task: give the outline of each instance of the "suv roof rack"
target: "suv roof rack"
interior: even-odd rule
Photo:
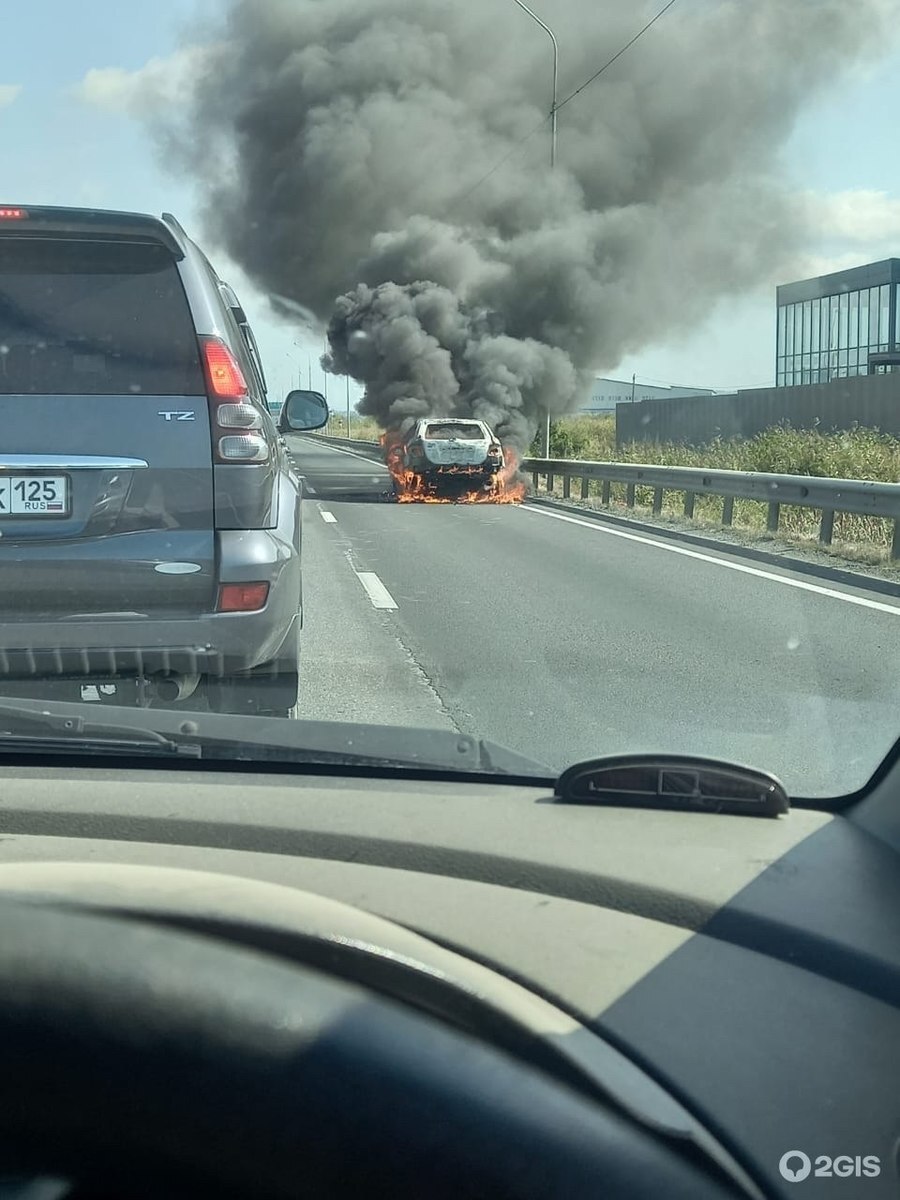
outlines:
[[[246,313],[237,297],[235,292],[227,282],[220,280],[219,287],[225,301],[234,314],[239,324],[249,324]]]

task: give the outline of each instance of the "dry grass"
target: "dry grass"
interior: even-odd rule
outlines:
[[[350,438],[358,440],[378,440],[381,430],[373,418],[361,416],[352,411],[350,421]],[[327,426],[320,432],[329,436],[342,437],[347,436],[347,420],[346,413],[341,414],[331,411]]]
[[[872,429],[856,428],[848,432],[824,433],[775,427],[749,440],[716,440],[700,448],[673,444],[635,443],[616,449],[614,416],[562,418],[552,429],[551,457],[711,468],[897,482],[900,478],[900,440]],[[893,521],[851,514],[835,514],[834,547],[841,556],[863,562],[880,563],[889,559]],[[816,543],[821,513],[813,509],[784,506],[781,512],[779,535],[799,542]],[[767,510],[763,503],[737,500],[734,507],[734,528],[758,535],[765,535]],[[721,526],[722,501],[717,497],[695,497],[694,520],[702,525]],[[666,492],[663,499],[663,513],[672,516],[683,514],[684,493]],[[653,499],[650,488],[636,489],[636,505],[650,509]],[[625,506],[625,485],[612,485],[611,503]],[[590,497],[600,497],[600,483],[591,483]],[[562,495],[562,481],[557,479],[553,492]],[[573,495],[580,496],[580,484],[573,484]]]

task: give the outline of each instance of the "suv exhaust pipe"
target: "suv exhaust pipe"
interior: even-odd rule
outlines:
[[[159,673],[151,676],[150,680],[152,700],[165,703],[171,703],[187,699],[195,693],[200,683],[200,674],[185,675],[174,673]]]

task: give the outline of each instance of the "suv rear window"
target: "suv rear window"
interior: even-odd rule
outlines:
[[[203,395],[205,388],[196,333],[176,265],[168,251],[159,244],[0,236],[0,394],[94,394]]]
[[[481,427],[475,424],[451,423],[429,424],[423,436],[428,439],[442,440],[454,438],[462,440],[485,440],[485,434]]]

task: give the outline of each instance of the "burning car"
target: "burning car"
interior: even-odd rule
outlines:
[[[477,489],[493,491],[504,468],[504,454],[501,444],[487,424],[479,420],[456,418],[431,418],[414,421],[403,435],[401,450],[403,471],[417,478],[426,491],[441,492],[467,492]]]
[[[386,431],[381,439],[385,460],[393,480],[395,498],[400,503],[485,503],[518,504],[525,498],[526,484],[519,475],[519,458],[512,447],[504,447],[486,422],[472,418],[430,418],[406,419],[399,429]]]

